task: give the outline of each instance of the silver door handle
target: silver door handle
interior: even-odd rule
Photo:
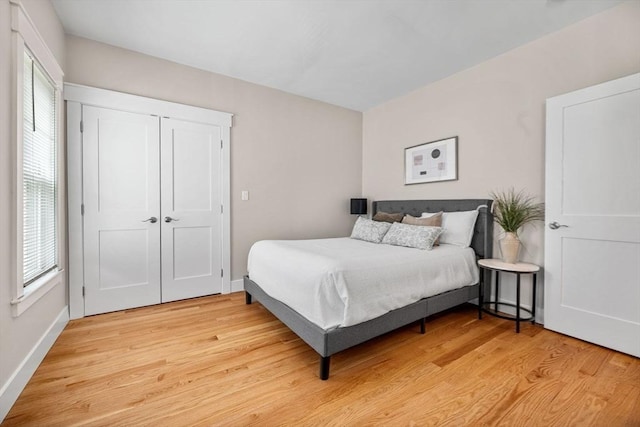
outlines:
[[[567,228],[570,226],[566,225],[557,223],[559,222],[554,221],[554,222],[549,223],[549,228],[553,230],[556,230],[562,227],[566,227]]]
[[[167,215],[164,219],[165,222],[168,223],[172,222],[173,221],[179,221],[179,219],[170,217],[168,216]]]
[[[152,216],[152,217],[149,218],[145,220],[141,221],[142,222],[146,222],[155,223],[157,222],[157,218]]]

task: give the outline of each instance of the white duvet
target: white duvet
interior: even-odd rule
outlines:
[[[276,241],[272,240],[259,241],[252,246],[248,259],[248,276],[270,296],[284,303],[312,322],[324,329],[351,326],[377,317],[426,297],[477,283],[479,274],[473,249],[443,244],[429,251],[367,242],[348,238]]]

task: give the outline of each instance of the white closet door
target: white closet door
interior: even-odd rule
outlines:
[[[83,187],[84,221],[85,315],[94,314],[160,303],[160,266],[159,145],[159,118],[154,116],[124,112],[101,108],[83,106]],[[159,219],[153,223],[152,217]]]
[[[640,73],[547,100],[546,187],[545,284],[545,327],[575,337],[640,357]]]
[[[220,180],[221,152],[221,127],[163,118],[161,126],[161,162],[162,176],[161,180],[162,234],[162,301],[165,302],[222,292],[221,261],[221,217],[221,184]]]

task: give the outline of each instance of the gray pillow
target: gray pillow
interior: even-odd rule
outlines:
[[[382,240],[382,243],[387,244],[414,248],[426,250],[431,250],[436,240],[442,232],[444,228],[431,226],[421,226],[398,223],[393,223],[388,231]]]
[[[358,217],[352,231],[351,238],[376,243],[380,243],[391,226],[391,223],[374,221],[362,217]]]
[[[375,221],[382,221],[391,223],[396,222],[401,222],[405,214],[401,213],[394,213],[378,212],[371,218]]]

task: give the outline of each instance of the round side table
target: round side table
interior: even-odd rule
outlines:
[[[485,271],[495,271],[495,300],[483,302],[481,296],[482,311],[494,316],[509,320],[515,321],[516,325],[516,333],[520,333],[520,321],[528,321],[535,322],[536,281],[538,273],[540,269],[538,265],[526,263],[519,263],[511,264],[498,259],[480,259],[478,262],[479,267]],[[516,304],[501,302],[499,300],[499,287],[500,285],[499,276],[501,272],[513,273],[517,275],[516,288]],[[521,274],[532,274],[532,306],[531,310],[520,307],[521,283]],[[503,314],[498,311],[499,306],[506,306],[515,307],[517,315],[513,316]],[[481,291],[483,292],[485,282],[484,277],[486,276],[482,273],[482,278]],[[522,310],[530,316],[528,317],[521,317]],[[490,308],[493,304],[493,309]]]

